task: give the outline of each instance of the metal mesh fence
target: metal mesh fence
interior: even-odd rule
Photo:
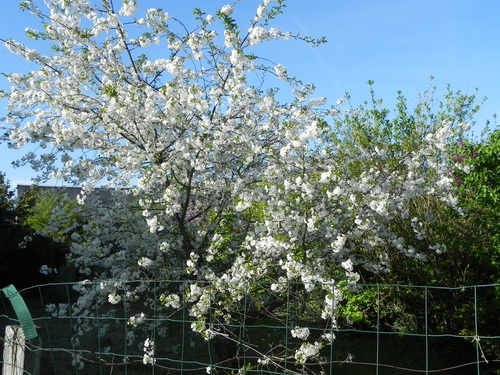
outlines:
[[[88,310],[74,311],[75,301],[83,297],[73,290],[78,283],[63,283],[34,286],[19,292],[29,308],[39,336],[27,342],[26,351],[40,355],[40,370],[25,369],[24,373],[59,374],[243,374],[485,374],[500,373],[500,320],[491,314],[493,305],[499,303],[500,285],[483,285],[452,288],[429,286],[387,285],[328,286],[342,290],[344,298],[337,308],[339,319],[334,322],[310,313],[318,307],[313,297],[299,302],[289,297],[297,285],[289,282],[282,302],[261,308],[259,314],[248,313],[257,303],[252,294],[265,289],[263,283],[249,284],[249,293],[241,301],[239,310],[230,318],[218,316],[220,310],[214,308],[206,315],[214,337],[203,337],[191,328],[200,322],[192,316],[187,299],[182,299],[176,309],[165,310],[160,303],[144,314],[144,306],[133,301],[123,301],[119,304],[96,304]],[[157,291],[168,288],[183,288],[196,281],[134,281],[133,283],[145,283],[154,300],[161,301]],[[15,325],[16,316],[8,300],[1,296],[0,319],[2,334],[6,325]],[[327,334],[336,339],[318,347],[319,351],[302,364],[298,361],[297,350],[305,350]],[[308,330],[307,340],[292,332],[298,327]],[[98,283],[90,285],[98,291]]]

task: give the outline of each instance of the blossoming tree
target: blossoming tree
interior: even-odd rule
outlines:
[[[397,220],[412,221],[408,203],[430,193],[452,204],[451,178],[443,164],[443,152],[457,125],[457,112],[451,109],[438,118],[420,117],[409,127],[423,136],[416,143],[397,149],[410,134],[396,131],[387,134],[372,109],[340,111],[334,106],[327,108],[324,99],[314,97],[314,88],[288,76],[285,67],[259,57],[256,48],[265,41],[294,38],[316,45],[324,42],[270,27],[274,18],[282,12],[285,1],[262,0],[247,26],[237,24],[233,6],[225,5],[211,15],[195,9],[196,26],[185,25],[162,9],[148,9],[142,15],[137,1],[46,0],[47,9],[38,8],[31,0],[21,4],[42,20],[43,30],[27,29],[28,36],[42,41],[39,50],[12,40],[4,41],[10,50],[38,66],[28,74],[11,74],[6,136],[15,148],[34,142],[42,152],[30,152],[19,162],[31,164],[43,178],[54,177],[82,186],[81,207],[86,219],[81,231],[71,233],[72,249],[69,258],[87,279],[77,287],[82,294],[72,311],[88,316],[96,304],[140,303],[144,311],[130,317],[130,326],[144,329],[129,339],[145,341],[144,363],[155,363],[152,330],[163,331],[146,318],[188,306],[193,330],[212,342],[221,359],[231,359],[233,368],[243,368],[242,350],[260,358],[251,365],[284,367],[288,356],[278,350],[262,351],[230,327],[285,312],[284,306],[296,306],[299,316],[321,320],[325,331],[311,338],[310,332],[298,325],[289,334],[299,342],[291,356],[299,367],[321,354],[319,350],[333,340],[336,307],[342,296],[338,283],[356,284],[360,266],[379,273],[391,265],[386,248],[414,257],[422,257],[394,228]],[[90,194],[96,186],[113,188],[112,203]],[[370,141],[369,129],[379,129],[375,140]],[[52,44],[50,53],[43,53],[48,41]]]

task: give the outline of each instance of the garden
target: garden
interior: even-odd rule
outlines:
[[[41,339],[25,346],[41,356],[41,373],[114,374],[254,373],[311,374],[498,373],[500,354],[499,172],[500,131],[493,120],[478,138],[470,133],[479,105],[476,96],[449,88],[441,97],[434,86],[421,94],[419,102],[411,105],[400,91],[391,110],[376,96],[374,81],[368,81],[368,100],[353,107],[349,93],[332,104],[315,94],[315,87],[289,75],[285,67],[259,55],[261,44],[291,39],[318,47],[326,41],[270,27],[285,10],[285,1],[262,1],[251,16],[249,28],[237,18],[238,1],[210,13],[195,8],[192,23],[183,23],[160,8],[141,11],[138,1],[47,1],[44,7],[25,0],[20,6],[41,20],[41,30],[27,29],[31,45],[3,39],[9,49],[34,65],[32,72],[7,74],[11,86],[2,140],[14,148],[38,146],[17,162],[37,170],[40,183],[55,178],[63,185],[46,190],[36,185],[16,198],[3,173],[0,182],[1,247],[0,288],[13,284],[26,304]],[[16,319],[8,296],[2,296],[1,318]],[[64,186],[80,187],[76,199],[67,196]]]

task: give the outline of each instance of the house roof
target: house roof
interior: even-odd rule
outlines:
[[[82,190],[82,187],[67,187],[47,186],[25,185],[20,185],[18,184],[16,189],[17,191],[17,197],[20,198],[24,195],[25,192],[30,190],[34,188],[39,191],[48,191],[57,192],[64,191],[71,200],[75,200]]]
[[[48,186],[24,185],[18,184],[16,189],[17,191],[17,197],[20,198],[24,195],[24,193],[34,188],[39,191],[50,191],[55,193],[63,191],[67,195],[70,200],[76,200],[82,189],[81,187],[68,187]],[[91,194],[100,197],[103,202],[111,202],[111,193],[110,189],[99,188],[95,188]]]

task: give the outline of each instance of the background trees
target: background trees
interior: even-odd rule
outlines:
[[[412,220],[408,221],[398,219],[394,221],[395,229],[421,255],[416,257],[406,257],[390,248],[384,249],[397,267],[388,267],[385,272],[375,273],[362,272],[362,281],[369,283],[457,287],[462,286],[495,284],[499,282],[498,253],[498,170],[499,166],[498,129],[486,129],[481,139],[474,139],[468,133],[460,134],[449,143],[449,149],[442,162],[450,172],[459,209],[452,209],[433,194],[419,197],[409,203],[408,207]],[[407,148],[420,141],[423,133],[415,130],[415,125],[424,118],[432,121],[436,118],[430,112],[422,111],[428,104],[422,103],[413,114],[409,113],[404,98],[401,96],[396,117],[385,110],[380,110],[374,105],[374,113],[384,125],[377,131],[370,125],[369,129],[360,132],[364,143],[376,148],[379,143],[391,145],[395,153],[404,153]],[[458,288],[449,292],[429,291],[428,299],[432,311],[427,324],[431,332],[461,335],[472,335],[475,330],[474,322],[469,318],[473,312],[471,292]],[[412,293],[402,290],[385,297],[385,303],[380,315],[387,329],[406,332],[422,329],[426,323],[422,320],[421,309],[422,293],[418,289]],[[373,290],[368,290],[346,297],[346,305],[342,307],[345,315],[356,325],[368,324],[375,328],[376,318]],[[498,316],[498,293],[493,289],[480,289],[477,303],[481,333],[495,335],[499,324],[493,317]],[[454,103],[450,108],[449,116],[442,112],[438,115],[449,120],[459,118],[465,121],[472,121],[476,108],[471,97],[449,92],[447,103]],[[410,136],[404,141],[391,142],[392,133],[402,131]],[[498,347],[489,343],[485,346],[489,355],[498,355]],[[470,111],[455,117],[453,108],[469,107]],[[420,175],[426,177],[427,165]],[[379,142],[382,133],[387,138]],[[361,124],[370,123],[363,120]]]
[[[23,263],[19,261],[19,249],[18,245],[22,241],[24,234],[17,222],[16,217],[17,215],[13,199],[14,193],[9,190],[9,183],[5,180],[5,176],[2,172],[0,175],[0,226],[1,230],[0,243],[0,247],[3,259],[10,260],[15,264]],[[20,280],[16,279],[11,279],[13,276],[10,271],[11,262],[3,261],[0,267],[0,283],[3,287]]]
[[[0,267],[0,286],[4,287],[13,284],[19,289],[53,280],[53,274],[48,278],[46,270],[56,269],[64,263],[65,253],[68,249],[67,245],[56,242],[57,238],[42,236],[39,231],[43,228],[32,225],[33,221],[38,221],[39,216],[35,211],[40,203],[40,199],[35,190],[29,191],[20,199],[16,199],[14,192],[10,190],[9,182],[5,178],[5,174],[0,174],[0,217],[1,223],[0,250],[2,261]],[[47,208],[45,215],[48,218],[57,206],[54,201],[52,206]],[[43,266],[44,273],[40,273]]]

